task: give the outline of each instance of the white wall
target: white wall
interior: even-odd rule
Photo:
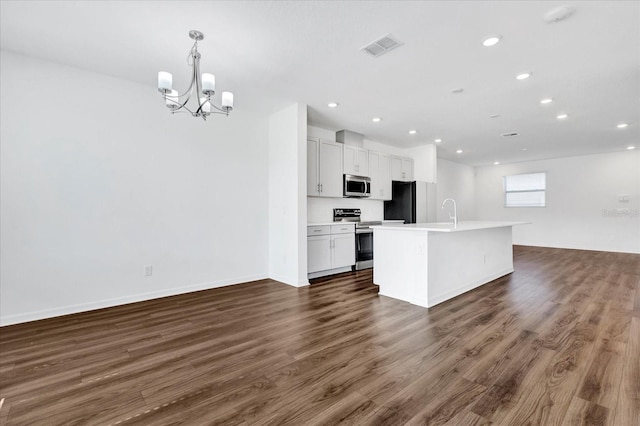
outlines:
[[[613,153],[556,159],[507,165],[483,167],[476,170],[476,193],[478,220],[510,220],[531,222],[532,225],[514,227],[514,243],[525,245],[640,253],[640,218],[637,213],[640,206],[640,151],[627,151]],[[546,208],[504,208],[503,176],[531,172],[547,172]],[[618,201],[618,194],[628,194],[631,202],[623,203]],[[629,209],[631,215],[615,216],[616,209]]]
[[[313,137],[327,139],[327,140],[336,141],[336,132],[331,130],[326,129],[315,126],[307,125],[307,133],[309,137]]]
[[[267,119],[246,114],[240,106],[229,117],[215,116],[206,122],[186,115],[170,116],[155,88],[154,76],[150,76],[150,85],[142,85],[2,51],[1,56],[1,156],[0,324],[8,324],[267,277],[268,271],[268,170]],[[143,277],[143,265],[153,265],[153,276]]]
[[[437,183],[437,147],[433,144],[428,144],[405,150],[403,156],[414,158],[414,179],[417,181],[432,183]]]
[[[269,250],[270,278],[295,286],[308,285],[307,272],[307,254],[306,231],[307,205],[306,201],[307,179],[306,165],[307,147],[307,118],[306,105],[294,104],[272,115],[269,120]]]
[[[444,209],[441,208],[443,201],[447,198],[455,199],[457,206],[458,221],[476,219],[476,194],[475,172],[473,167],[438,158],[437,183],[436,189],[437,197],[437,222],[450,221],[449,216],[453,208],[451,203],[447,203]]]
[[[361,209],[361,220],[368,221],[382,220],[384,216],[384,201],[380,200],[372,200],[353,198],[336,198],[314,197],[307,197],[308,213],[308,223],[329,222],[333,221],[333,208],[357,208]]]

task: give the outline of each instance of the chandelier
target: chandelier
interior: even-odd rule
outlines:
[[[181,94],[172,88],[172,73],[162,71],[158,73],[158,89],[165,101],[167,107],[171,110],[172,114],[179,112],[183,113],[188,112],[194,117],[201,117],[205,120],[211,114],[221,114],[228,115],[233,108],[233,93],[229,92],[222,92],[221,107],[216,106],[211,99],[215,92],[215,75],[207,73],[200,74],[200,54],[197,49],[198,42],[204,39],[203,33],[192,29],[189,33],[190,38],[195,41],[187,57],[187,63],[192,69],[192,75],[191,82],[187,90]],[[187,105],[192,98],[197,102],[192,102],[190,107]]]

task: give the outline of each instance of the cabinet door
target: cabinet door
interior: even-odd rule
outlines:
[[[381,154],[379,164],[378,174],[377,174],[379,183],[380,193],[380,199],[387,200],[392,200],[392,189],[391,166],[391,155],[387,154]]]
[[[308,273],[310,273],[327,270],[331,269],[332,253],[332,248],[331,250],[332,243],[330,235],[324,235],[320,236],[311,236],[307,238]]]
[[[413,159],[409,158],[403,158],[402,161],[402,171],[404,180],[408,181],[412,181],[413,180],[414,172],[413,168],[414,164]]]
[[[342,234],[332,235],[331,238],[333,243],[332,256],[332,268],[337,268],[355,265],[355,233],[350,233],[348,234]]]
[[[344,145],[343,150],[343,170],[344,174],[358,175],[356,168],[357,160],[357,147],[354,146]]]
[[[405,180],[403,179],[402,170],[402,164],[403,162],[401,157],[393,156],[392,155],[391,164],[391,172],[392,180],[399,181]]]
[[[413,181],[413,159],[409,158],[403,157],[392,156],[391,162],[392,160],[391,170],[392,180],[401,181]]]
[[[318,162],[319,162],[319,141],[310,139],[307,142],[307,195],[314,196],[320,195]]]
[[[369,172],[368,157],[368,150],[361,148],[357,148],[356,153],[356,175],[368,177],[370,176]]]
[[[368,164],[369,168],[369,176],[371,179],[371,192],[370,199],[382,199],[383,192],[382,187],[382,183],[379,177],[379,172],[381,156],[380,152],[369,151],[368,159],[369,158]]]
[[[343,197],[343,144],[321,140],[319,150],[319,170],[320,196],[327,197]]]

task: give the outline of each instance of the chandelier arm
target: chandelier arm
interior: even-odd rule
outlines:
[[[223,110],[220,110],[220,112],[213,111],[208,114],[219,114],[228,116],[229,114],[229,113]],[[218,109],[220,108],[215,107]]]
[[[179,99],[181,97],[189,93],[190,92],[186,92],[181,95],[178,95],[176,98],[179,100],[175,101],[171,101],[176,105],[179,105],[175,108],[172,108],[173,111],[176,112],[184,108],[185,109],[190,112],[191,112],[186,106],[186,105],[190,99],[190,94],[182,103]],[[163,96],[166,102],[167,95]]]
[[[179,112],[177,111],[183,112],[187,112],[193,115],[194,113],[193,111],[186,106],[186,100],[184,104],[179,108],[178,108],[173,111]],[[180,111],[184,109],[185,111]]]
[[[210,102],[210,105],[217,110],[221,112],[220,113],[228,115],[226,110],[222,108],[217,106]]]

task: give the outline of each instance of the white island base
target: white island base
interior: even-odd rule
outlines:
[[[424,307],[431,307],[498,278],[513,272],[512,226],[525,223],[517,222],[461,222],[455,227],[451,224],[421,224],[385,225],[374,227],[374,263],[373,280],[379,287],[379,294],[409,302]]]

